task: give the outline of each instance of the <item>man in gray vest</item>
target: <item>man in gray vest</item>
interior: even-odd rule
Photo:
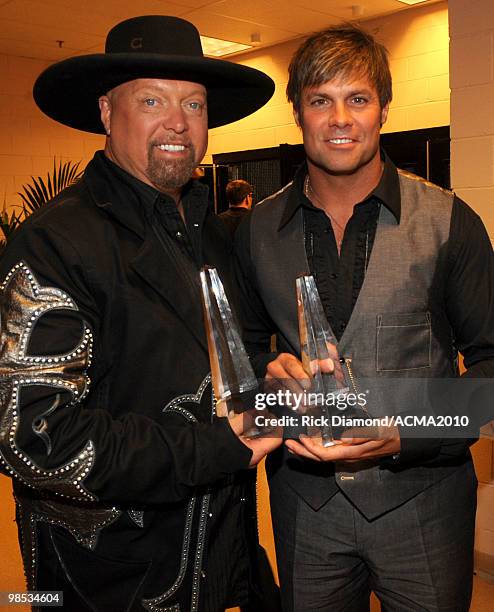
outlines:
[[[300,353],[295,279],[302,274],[313,274],[327,319],[337,339],[340,360],[350,386],[357,390],[363,379],[390,393],[369,394],[370,407],[379,415],[394,415],[398,406],[395,391],[420,382],[457,381],[457,353],[462,352],[469,379],[494,376],[494,266],[492,248],[480,218],[455,195],[396,168],[380,148],[380,129],[386,120],[392,93],[387,51],[368,34],[351,26],[338,26],[311,36],[296,52],[290,65],[287,94],[302,132],[307,161],[289,185],[257,206],[237,235],[236,271],[244,296],[245,341],[258,375],[289,387],[307,388],[308,378],[298,358]],[[327,447],[304,435],[290,440],[267,461],[284,611],[368,611],[370,591],[374,591],[386,610],[468,611],[471,596],[476,484],[467,438],[417,435],[417,428],[391,425],[375,436],[359,435]],[[331,373],[335,364],[329,360],[321,363],[321,369]],[[270,352],[270,335],[276,333],[277,352]],[[420,401],[411,407],[419,414]]]

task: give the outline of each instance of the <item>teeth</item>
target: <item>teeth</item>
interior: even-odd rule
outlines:
[[[351,139],[345,138],[333,138],[335,139],[330,139],[330,142],[334,144],[344,144],[351,143],[352,141]]]
[[[181,145],[163,144],[157,145],[157,147],[163,151],[176,152],[185,150],[185,146]]]

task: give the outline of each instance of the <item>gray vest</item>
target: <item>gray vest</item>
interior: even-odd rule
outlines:
[[[399,171],[402,209],[400,224],[385,206],[381,207],[375,239],[364,282],[347,327],[338,345],[339,355],[351,360],[352,374],[358,390],[368,391],[369,411],[375,416],[390,415],[405,409],[395,394],[400,390],[408,396],[408,405],[426,401],[424,388],[410,380],[457,376],[452,330],[446,317],[443,299],[441,271],[450,229],[453,195],[413,175]],[[309,271],[304,242],[303,218],[301,208],[283,228],[279,228],[291,184],[253,209],[251,230],[251,254],[261,298],[277,328],[278,351],[299,354],[295,278]],[[432,469],[417,465],[398,470],[386,469],[374,461],[351,464],[317,466],[304,465],[285,454],[284,460],[272,458],[270,474],[290,485],[315,509],[321,506],[340,488],[368,518],[372,518],[402,503],[451,472],[456,466],[446,466]],[[411,403],[410,390],[416,395]],[[362,380],[365,388],[357,387]]]

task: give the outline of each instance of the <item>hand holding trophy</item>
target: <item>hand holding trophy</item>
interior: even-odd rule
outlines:
[[[240,335],[239,329],[232,312],[221,281],[215,268],[204,267],[200,273],[205,324],[211,368],[212,385],[216,403],[216,415],[236,420],[234,431],[243,438],[255,438],[263,436],[281,436],[275,427],[255,424],[266,420],[259,419],[260,411],[250,408],[254,403],[255,394],[258,388],[258,383],[251,366]],[[241,415],[242,427],[240,432],[237,415]]]

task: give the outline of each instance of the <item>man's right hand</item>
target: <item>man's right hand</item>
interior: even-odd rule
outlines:
[[[304,391],[308,391],[311,387],[311,377],[305,370],[301,361],[291,354],[287,353],[280,353],[276,359],[268,363],[266,371],[266,385],[270,390],[275,391],[279,389],[286,389],[294,394],[300,394]],[[333,373],[335,368],[333,360],[329,358],[311,364],[311,368],[314,372],[318,369],[324,373]]]
[[[250,410],[243,413],[236,414],[228,421],[232,429],[242,443],[248,447],[253,453],[248,467],[255,467],[266,455],[274,450],[282,444],[283,440],[283,431],[281,427],[276,427],[271,431],[263,436],[252,438],[246,436],[244,432],[247,432],[255,426],[254,417],[259,414],[258,411]]]

